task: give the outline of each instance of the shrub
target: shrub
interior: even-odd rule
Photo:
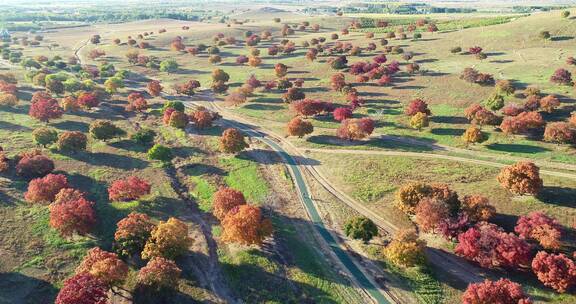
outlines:
[[[288,123],[287,128],[287,133],[291,136],[296,136],[300,138],[304,136],[313,132],[313,126],[311,122],[303,120],[299,117],[295,117]]]
[[[149,159],[154,160],[158,160],[165,163],[170,162],[173,157],[172,153],[170,148],[167,147],[160,144],[156,144],[148,150],[147,154]]]
[[[346,119],[351,118],[353,114],[351,109],[348,107],[338,107],[340,108],[336,108],[333,113],[333,116],[335,120],[340,122]]]
[[[150,193],[151,188],[150,184],[145,181],[144,180],[134,176],[127,177],[129,178],[114,181],[108,189],[109,199],[112,201],[129,201],[138,199],[141,197]]]
[[[483,141],[486,139],[480,128],[474,125],[473,125],[466,129],[462,136],[462,140],[466,143],[478,143]]]
[[[544,251],[540,251],[536,255],[531,264],[533,272],[537,275],[538,279],[546,286],[550,287],[560,293],[563,293],[572,287],[576,285],[576,263],[572,260],[563,254],[551,254]]]
[[[128,266],[114,253],[108,252],[96,247],[94,247],[87,252],[79,266],[76,269],[76,273],[89,273],[96,277],[109,286],[118,285],[126,279],[128,272]]]
[[[0,93],[0,107],[13,107],[17,105],[18,103],[18,99],[16,95],[8,93]]]
[[[147,265],[139,270],[137,278],[138,284],[144,285],[155,290],[173,289],[177,289],[179,279],[181,272],[180,268],[172,261],[161,257],[153,257],[147,264]]]
[[[52,98],[43,98],[31,103],[29,111],[29,115],[34,118],[43,122],[49,122],[49,120],[54,119],[60,118],[65,111],[61,108],[56,100]]]
[[[541,109],[548,113],[552,113],[553,110],[560,106],[560,102],[556,96],[552,95],[547,96],[540,99],[539,104]]]
[[[24,197],[27,202],[32,203],[37,203],[46,204],[50,203],[54,201],[56,196],[61,189],[69,187],[68,182],[66,176],[59,174],[49,174],[44,177],[34,179],[29,183],[27,192],[26,192]]]
[[[72,189],[63,189],[58,194],[54,203],[50,205],[50,218],[49,225],[54,228],[63,236],[70,236],[76,233],[83,235],[89,233],[96,223],[96,216],[93,207],[94,203],[87,200],[78,192],[76,192]]]
[[[96,94],[87,92],[82,92],[77,96],[77,101],[78,105],[84,108],[90,109],[99,105],[99,100]]]
[[[89,133],[92,137],[96,139],[105,141],[119,136],[125,135],[125,131],[121,129],[115,125],[110,121],[102,120],[96,120],[90,124]]]
[[[525,216],[521,216],[518,220],[514,230],[521,238],[536,240],[543,248],[558,250],[561,246],[562,226],[554,219],[541,212],[533,212]]]
[[[159,81],[155,80],[151,80],[147,85],[147,89],[148,93],[152,96],[160,96],[160,95],[163,90],[163,88]]]
[[[20,158],[16,166],[16,171],[17,175],[27,178],[41,177],[46,175],[53,171],[55,167],[54,163],[51,159],[46,156],[39,154],[31,155]]]
[[[398,231],[394,238],[384,250],[384,256],[392,263],[398,266],[406,267],[410,267],[423,264],[425,260],[424,252],[425,242],[418,239],[418,235],[412,231]]]
[[[346,56],[339,56],[335,58],[332,58],[329,62],[330,65],[333,69],[338,70],[346,68],[348,62]]]
[[[60,290],[55,301],[55,304],[80,304],[78,303],[103,304],[108,303],[108,286],[98,278],[88,273],[79,273],[65,280],[63,286]]]
[[[560,68],[561,69],[557,69],[551,77],[550,80],[551,82],[562,85],[572,85],[572,81],[571,74],[568,70]]]
[[[498,94],[505,95],[510,95],[514,93],[515,89],[511,81],[507,80],[498,80],[495,86],[498,93]]]
[[[513,165],[504,167],[498,175],[497,179],[504,188],[515,194],[521,195],[526,194],[536,195],[542,187],[543,183],[539,175],[539,168],[531,162],[520,161]]]
[[[153,142],[156,135],[156,132],[150,129],[139,129],[138,131],[134,133],[131,137],[132,140],[142,145],[148,145],[152,143]]]
[[[551,35],[549,31],[542,31],[539,33],[539,37],[542,39],[543,39],[547,40],[551,38]]]
[[[409,116],[413,116],[417,114],[418,113],[423,113],[427,115],[431,115],[431,111],[428,108],[428,104],[424,101],[423,100],[418,98],[411,101],[408,105],[405,110],[405,114]]]
[[[490,96],[484,103],[488,109],[495,111],[496,111],[504,107],[504,97],[498,94],[494,94]]]
[[[365,242],[367,242],[373,238],[373,237],[378,235],[378,227],[369,219],[365,217],[355,217],[348,220],[345,225],[344,230],[346,235],[354,239],[361,239]]]
[[[462,48],[460,47],[452,47],[450,50],[451,54],[452,52],[453,54],[462,52]]]
[[[458,243],[455,249],[455,253],[480,264],[480,266],[489,268],[502,267],[511,267],[528,266],[531,259],[531,246],[520,238],[511,233],[507,233],[501,228],[493,224],[482,222],[458,235]]]
[[[229,211],[221,223],[222,227],[222,232],[221,239],[225,242],[232,242],[247,245],[261,245],[265,238],[272,234],[272,224],[270,220],[263,217],[260,208],[250,205],[245,204],[238,206]]]
[[[58,137],[58,134],[54,129],[46,127],[42,127],[35,129],[32,133],[32,137],[34,142],[38,145],[45,147],[54,143],[55,143]]]
[[[544,140],[548,142],[554,142],[559,144],[563,144],[574,143],[576,139],[576,131],[571,127],[569,123],[563,122],[552,122],[547,124],[544,133]]]
[[[219,146],[221,152],[228,153],[235,153],[239,152],[243,150],[249,146],[244,139],[244,135],[238,130],[234,128],[229,128],[225,130],[220,138]]]
[[[222,221],[227,214],[233,209],[241,205],[246,204],[246,200],[242,192],[229,188],[225,187],[221,187],[218,191],[214,193],[213,200],[213,213],[216,218]]]
[[[361,118],[359,119],[347,119],[342,121],[341,125],[337,131],[337,136],[343,139],[353,140],[357,140],[362,139],[369,136],[373,132],[374,128],[374,121],[369,118]]]
[[[522,290],[522,286],[507,279],[501,279],[497,281],[491,281],[486,279],[484,282],[478,283],[470,283],[462,296],[462,304],[474,304],[491,303],[530,304],[532,302],[526,293]]]
[[[172,217],[165,222],[161,220],[155,228],[151,231],[151,235],[145,245],[142,255],[142,259],[150,259],[154,257],[162,257],[172,259],[176,258],[184,254],[192,244],[193,240],[188,235],[188,226],[184,222]]]
[[[479,195],[466,195],[462,200],[462,210],[468,217],[470,221],[475,222],[483,221],[487,221],[495,215],[496,211],[495,207],[491,205],[489,201],[486,197]]]
[[[297,100],[301,100],[305,98],[305,94],[300,88],[296,88],[292,87],[287,90],[287,92],[283,94],[282,98],[283,102],[288,103],[290,103]]]
[[[410,126],[415,129],[421,131],[422,128],[430,126],[429,125],[429,119],[427,114],[420,112],[417,113],[411,117],[410,122]]]
[[[165,112],[169,109],[173,109],[177,111],[183,112],[185,111],[185,107],[183,103],[179,101],[169,101],[164,103],[162,110]]]
[[[56,143],[58,150],[63,151],[76,152],[85,150],[87,145],[87,138],[85,134],[79,131],[65,131],[59,135]]]
[[[151,219],[145,214],[133,212],[121,220],[117,224],[117,228],[114,237],[114,245],[115,251],[119,253],[121,256],[128,257],[138,254],[139,255],[143,249],[147,240],[148,240],[155,225],[153,224]]]

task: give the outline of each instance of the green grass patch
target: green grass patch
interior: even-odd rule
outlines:
[[[242,191],[247,200],[253,203],[258,204],[262,203],[269,192],[268,186],[265,180],[260,175],[258,171],[258,165],[255,161],[248,159],[242,159],[236,156],[235,157],[221,158],[218,161],[228,170],[228,175],[224,177],[224,180],[229,187]]]

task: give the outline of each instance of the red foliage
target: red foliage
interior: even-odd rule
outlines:
[[[303,120],[302,119],[298,117],[294,117],[287,125],[287,129],[288,135],[292,136],[296,136],[300,138],[304,136],[313,132],[313,126],[311,122]]]
[[[525,111],[524,107],[520,106],[516,104],[508,104],[502,108],[502,114],[506,115],[507,116],[516,116]]]
[[[300,115],[307,116],[312,116],[317,115],[325,111],[325,103],[321,101],[317,100],[309,99],[305,99],[292,102],[290,106],[292,110],[296,113]]]
[[[458,243],[455,249],[456,253],[470,260],[476,261],[480,266],[489,268],[500,267],[513,267],[528,266],[531,259],[531,246],[527,243],[513,234],[504,232],[500,227],[485,222],[481,222],[458,236]]]
[[[214,193],[213,198],[213,213],[216,218],[220,220],[223,220],[227,213],[234,208],[241,205],[246,204],[246,200],[243,194],[239,191],[231,188],[225,187],[221,187],[218,191]]]
[[[31,103],[29,111],[30,116],[43,122],[49,122],[49,120],[54,119],[60,118],[64,112],[64,111],[59,105],[56,99],[50,98],[43,98]]]
[[[520,161],[513,165],[504,167],[498,175],[497,179],[504,188],[515,194],[521,195],[526,194],[536,195],[543,186],[543,182],[539,175],[539,168],[533,163],[524,161]]]
[[[541,212],[533,212],[528,215],[520,217],[514,229],[519,236],[524,239],[533,239],[539,242],[544,248],[551,249],[559,249],[561,245],[560,241],[562,233],[562,226],[554,219]]]
[[[406,108],[405,110],[405,114],[409,116],[412,116],[419,112],[427,115],[431,115],[431,111],[428,108],[428,106],[426,102],[421,99],[417,98],[419,99],[412,100]]]
[[[153,257],[147,264],[146,266],[140,269],[137,279],[139,284],[145,285],[155,289],[176,288],[181,272],[180,268],[173,261],[160,257]]]
[[[333,116],[335,120],[340,122],[346,119],[351,118],[353,114],[351,109],[348,107],[338,107],[340,108],[336,108],[333,113]]]
[[[435,230],[441,223],[446,221],[449,217],[450,213],[448,206],[444,201],[436,199],[429,198],[425,198],[420,201],[416,207],[416,214],[415,221],[420,229],[425,232],[431,232]]]
[[[553,122],[547,124],[545,129],[544,136],[544,140],[550,142],[555,142],[560,144],[565,143],[573,143],[576,139],[576,132],[572,126],[568,123],[564,122]]]
[[[145,98],[138,98],[130,102],[129,100],[129,102],[125,109],[127,110],[125,111],[131,111],[142,112],[148,108],[148,104]]]
[[[542,283],[546,286],[550,287],[562,294],[572,287],[576,285],[576,263],[572,260],[563,254],[550,254],[544,251],[539,251],[532,261],[532,269]]]
[[[27,178],[40,177],[44,176],[49,173],[53,171],[55,167],[54,163],[51,159],[46,156],[38,154],[39,155],[26,155],[21,158],[18,162],[16,166],[16,171],[17,175],[22,176]]]
[[[496,304],[531,304],[532,302],[526,293],[522,290],[522,286],[507,279],[501,279],[497,281],[486,280],[481,283],[474,283],[470,284],[462,296],[462,304],[489,304],[487,303]]]
[[[222,222],[222,240],[226,242],[233,242],[248,245],[261,245],[264,239],[268,236],[272,234],[272,225],[271,221],[263,216],[259,207],[245,204],[236,207],[229,211]]]
[[[483,49],[481,48],[483,47],[476,46],[474,47],[470,47],[469,49],[469,53],[473,54],[477,54],[481,53]]]
[[[114,181],[108,189],[109,197],[110,201],[128,201],[135,200],[141,197],[150,193],[151,188],[150,184],[143,180],[135,176],[127,177],[129,178]]]
[[[81,273],[67,279],[64,283],[62,288],[59,292],[54,304],[108,304],[108,296],[107,294],[108,288],[105,283],[89,273]]]
[[[374,128],[374,121],[369,118],[362,118],[358,119],[346,119],[341,122],[341,125],[337,131],[337,136],[343,139],[354,140],[362,139],[368,136],[373,132]]]
[[[147,90],[151,96],[155,96],[153,97],[159,96],[163,89],[159,81],[155,80],[151,80],[147,85]]]
[[[331,85],[334,91],[340,91],[346,86],[345,77],[343,73],[336,73],[331,76]]]
[[[27,202],[32,203],[50,203],[54,201],[56,196],[60,190],[69,187],[68,182],[66,176],[59,174],[49,174],[42,178],[38,178],[34,179],[29,183],[27,192],[25,194],[25,198]]]
[[[80,106],[90,109],[90,108],[98,106],[99,102],[100,102],[96,94],[87,92],[83,92],[78,95],[77,101]]]
[[[560,102],[558,98],[556,96],[552,95],[548,95],[539,100],[540,108],[549,113],[552,113],[553,110],[560,106]]]
[[[97,247],[94,247],[87,252],[79,266],[76,269],[76,273],[89,273],[95,276],[110,286],[119,284],[125,280],[128,272],[128,267],[117,255],[117,254],[105,251]]]
[[[550,80],[551,82],[562,85],[571,85],[572,83],[571,73],[568,70],[560,68],[561,69],[557,69],[551,77]]]
[[[76,192],[67,191],[67,189],[63,189],[57,196],[56,202],[50,205],[50,226],[56,229],[64,236],[70,236],[75,232],[81,235],[88,234],[96,222],[95,213],[93,209],[93,203],[87,200]]]

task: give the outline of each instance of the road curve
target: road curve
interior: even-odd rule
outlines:
[[[427,257],[431,263],[443,269],[464,282],[468,283],[481,282],[484,278],[481,269],[454,255],[442,250],[427,247]],[[300,166],[310,173],[325,189],[344,203],[364,216],[370,219],[380,228],[389,233],[393,234],[399,229],[395,225],[367,207],[332,185],[326,177],[315,167],[307,164],[300,164]],[[236,127],[249,134],[256,131],[259,135],[258,139],[265,138],[272,142],[277,146],[280,147],[282,152],[288,155],[285,148],[279,146],[276,142],[280,142],[287,146],[294,155],[300,156],[304,156],[297,147],[290,142],[272,132],[260,127],[258,130],[245,119],[220,107],[210,98],[206,98],[208,101],[208,106],[220,112],[223,117],[228,116],[229,122],[237,125]],[[247,123],[240,124],[234,121],[242,121]]]
[[[233,126],[249,136],[262,142],[268,146],[285,160],[287,166],[292,176],[301,200],[315,228],[319,234],[339,261],[351,275],[356,284],[368,294],[375,302],[384,304],[397,303],[398,301],[394,296],[387,291],[380,288],[361,268],[339,244],[335,237],[329,231],[325,226],[316,206],[314,201],[311,196],[302,172],[299,166],[292,156],[285,151],[281,146],[265,134],[255,130],[249,125],[239,123],[231,120],[227,120],[226,124]],[[199,105],[191,102],[184,102],[187,107],[194,107]]]

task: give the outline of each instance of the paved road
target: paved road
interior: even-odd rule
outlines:
[[[248,125],[243,124],[230,120],[226,121],[226,123],[238,129],[249,136],[262,142],[267,145],[284,159],[291,173],[299,193],[300,198],[315,228],[339,261],[348,271],[353,277],[356,283],[370,295],[374,299],[376,303],[396,303],[397,301],[391,294],[379,288],[377,284],[367,276],[345,250],[340,246],[338,242],[325,226],[316,206],[310,195],[307,185],[302,172],[299,166],[292,156],[287,153],[282,147],[262,133],[254,130]],[[195,107],[194,103],[186,102],[187,107]]]
[[[459,257],[439,249],[431,248],[427,248],[427,256],[430,262],[440,268],[466,283],[470,283],[482,281],[484,277],[482,270]],[[329,192],[339,199],[344,203],[361,214],[369,218],[379,227],[390,234],[394,234],[399,228],[395,225],[375,212],[332,185],[316,167],[302,163],[298,167],[306,170]],[[210,97],[207,97],[208,102],[207,106],[217,110],[224,118],[228,117],[228,122],[236,125],[235,127],[246,133],[257,132],[259,138],[264,138],[274,143],[284,154],[289,156],[286,150],[288,148],[293,155],[302,156],[306,156],[299,152],[299,149],[290,142],[279,136],[273,132],[261,127],[256,131],[256,127],[252,125],[245,119],[220,107],[212,101]],[[275,142],[282,142],[286,147],[280,146]],[[246,123],[239,124],[238,121]]]

